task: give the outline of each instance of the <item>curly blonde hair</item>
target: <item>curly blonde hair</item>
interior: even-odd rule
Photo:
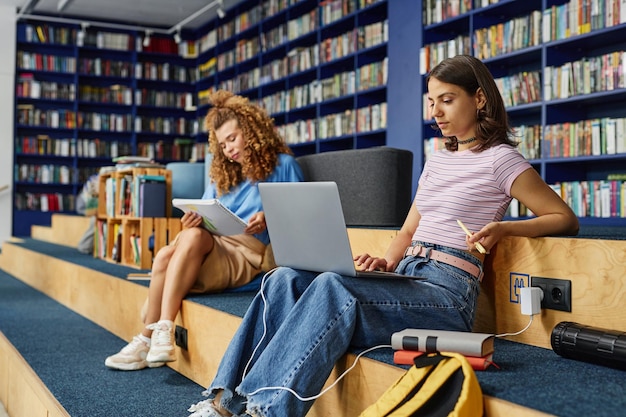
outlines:
[[[278,155],[282,153],[292,155],[293,153],[276,131],[273,119],[260,107],[253,104],[246,98],[224,90],[218,90],[211,94],[210,101],[212,106],[205,117],[204,124],[208,132],[209,150],[213,157],[209,173],[210,180],[215,183],[218,196],[227,192],[233,187],[247,179],[254,182],[267,178],[274,170],[278,162]],[[246,142],[241,164],[229,160],[222,151],[217,141],[216,132],[223,124],[235,118]]]

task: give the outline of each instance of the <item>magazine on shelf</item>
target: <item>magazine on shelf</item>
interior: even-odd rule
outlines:
[[[243,234],[247,225],[246,222],[220,203],[218,199],[184,199],[176,198],[172,200],[172,204],[184,212],[194,212],[200,214],[203,219],[203,226],[213,234],[228,236],[232,235]]]

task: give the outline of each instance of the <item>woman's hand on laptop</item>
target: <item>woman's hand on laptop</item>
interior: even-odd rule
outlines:
[[[361,270],[368,271],[380,270],[383,271],[393,271],[393,266],[384,258],[373,257],[366,253],[358,256],[354,257],[357,267],[361,267]]]

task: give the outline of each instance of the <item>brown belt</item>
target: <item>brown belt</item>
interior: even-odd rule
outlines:
[[[429,257],[431,259],[451,265],[469,273],[477,278],[481,281],[482,279],[482,272],[479,267],[470,262],[460,258],[431,248]],[[427,257],[427,253],[430,248],[417,245],[418,246],[409,246],[406,250],[404,256],[410,256]]]

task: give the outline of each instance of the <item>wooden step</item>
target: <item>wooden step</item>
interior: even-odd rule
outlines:
[[[71,417],[66,411],[28,364],[5,336],[0,331],[0,402],[6,405],[10,417],[35,416],[58,417]],[[0,409],[0,417],[4,415]]]
[[[72,247],[77,247],[78,243],[89,227],[91,218],[86,216],[74,215],[56,213],[51,216],[51,226],[45,226],[35,225],[31,226],[31,237],[45,241]]]
[[[137,320],[148,290],[146,286],[74,264],[8,242],[4,244],[0,267],[6,271],[125,340],[129,340],[141,330],[142,324]],[[169,366],[202,386],[208,386],[214,376],[221,358],[241,320],[239,316],[217,310],[186,299],[175,323],[188,329],[188,351],[177,348],[178,360]],[[315,417],[327,416],[354,417],[367,406],[377,400],[379,396],[403,374],[404,369],[368,358],[361,358],[358,366],[351,371],[338,386],[317,401],[308,416]],[[485,405],[491,416],[507,414],[511,416],[543,416],[547,414],[504,401],[485,396]],[[337,363],[328,383],[332,383],[340,374],[352,364],[355,358],[353,354],[348,354]]]

